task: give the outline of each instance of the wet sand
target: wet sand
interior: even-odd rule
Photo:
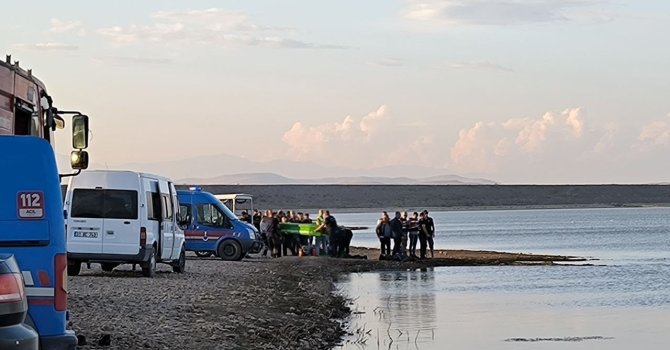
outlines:
[[[254,257],[238,262],[225,262],[215,258],[203,259],[189,256],[185,274],[174,273],[166,266],[162,266],[154,279],[140,277],[140,271],[131,271],[129,265],[124,265],[109,273],[101,271],[98,264],[93,264],[90,270],[84,267],[80,276],[69,277],[71,326],[86,342],[80,349],[328,349],[341,342],[346,329],[342,323],[350,314],[349,301],[334,293],[335,283],[343,273],[423,268],[441,266],[543,264],[582,260],[572,257],[457,250],[437,251],[436,258],[410,262],[378,261],[379,250],[368,248],[351,248],[352,255],[364,256],[369,259],[337,259],[325,257],[287,257],[276,259]],[[98,345],[98,340],[106,335],[111,336],[111,344],[107,346]]]

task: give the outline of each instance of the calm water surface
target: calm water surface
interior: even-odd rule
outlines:
[[[599,266],[550,266],[448,267],[425,270],[344,275],[339,282],[341,293],[356,299],[351,328],[354,335],[348,338],[341,349],[632,349],[669,349],[670,342],[670,208],[637,208],[630,209],[529,210],[523,211],[432,212],[438,228],[437,245],[441,248],[477,249],[578,255],[601,259],[591,262]],[[377,214],[338,214],[338,222],[348,225],[373,225]],[[369,230],[355,233],[354,245],[377,246],[376,236]]]

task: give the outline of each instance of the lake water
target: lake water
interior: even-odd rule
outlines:
[[[348,338],[341,349],[631,349],[667,349],[670,345],[670,208],[626,208],[622,209],[596,209],[432,212],[437,228],[436,244],[439,248],[495,250],[515,252],[550,253],[591,257],[599,260],[589,262],[598,266],[531,266],[447,267],[423,270],[354,274],[343,276],[338,284],[340,291],[355,300],[351,329],[354,335]],[[339,224],[355,226],[373,226],[378,214],[336,214]],[[378,246],[376,238],[371,230],[355,232],[353,245]]]

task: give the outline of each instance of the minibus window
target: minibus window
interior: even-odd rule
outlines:
[[[71,215],[71,217],[84,218],[102,218],[103,214],[103,202],[104,192],[103,190],[87,189],[75,189],[73,192]]]
[[[120,219],[138,219],[137,209],[138,207],[137,192],[130,190],[107,190],[85,189],[75,189],[73,193],[71,217],[82,218],[97,218]]]
[[[137,201],[137,191],[129,190],[105,190],[104,205],[104,218],[113,219],[138,219]]]
[[[155,220],[157,221],[161,219],[161,205],[160,196],[158,193],[147,191],[146,194],[148,218],[150,220]]]

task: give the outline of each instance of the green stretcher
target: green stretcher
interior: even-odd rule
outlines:
[[[279,223],[279,229],[282,233],[290,235],[295,235],[308,236],[319,237],[322,235],[320,232],[316,232],[317,225],[313,223]]]

